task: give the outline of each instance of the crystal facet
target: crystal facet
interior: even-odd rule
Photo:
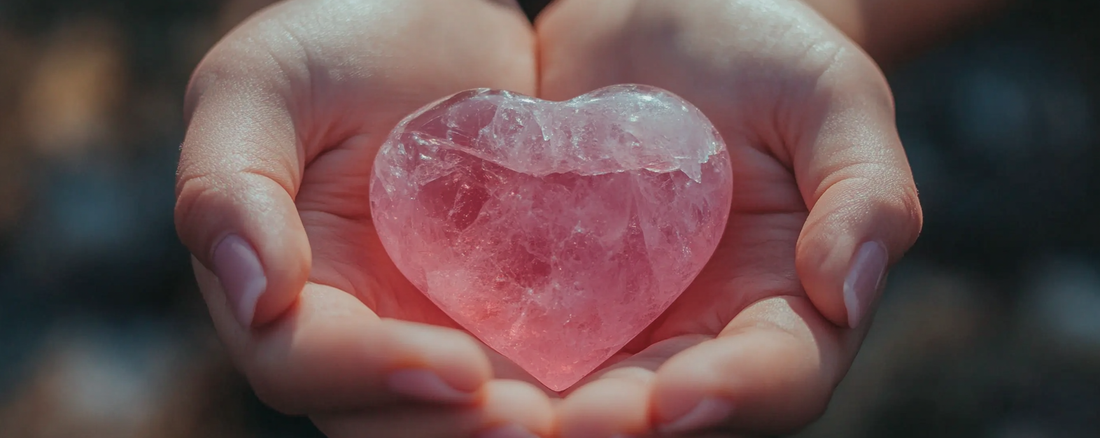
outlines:
[[[673,94],[647,86],[623,85],[601,89],[565,102],[550,102],[505,91],[482,89],[465,91],[432,104],[402,120],[383,145],[374,164],[370,196],[373,219],[383,245],[401,272],[452,318],[492,348],[512,360],[552,390],[565,390],[596,368],[655,320],[690,284],[714,252],[728,218],[733,188],[729,153],[716,130],[699,110]]]

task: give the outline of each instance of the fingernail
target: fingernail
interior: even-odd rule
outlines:
[[[854,328],[861,324],[875,299],[886,271],[889,255],[884,245],[876,240],[862,244],[853,258],[849,273],[845,279],[843,291],[845,305],[848,312],[849,327]]]
[[[703,400],[688,412],[680,417],[660,427],[659,431],[664,434],[675,434],[693,431],[715,425],[730,415],[733,409],[732,403],[726,401],[714,398],[708,398]]]
[[[387,382],[391,391],[406,396],[426,401],[458,404],[471,402],[475,397],[472,393],[460,391],[446,383],[435,373],[425,370],[401,370],[390,374]]]
[[[229,306],[242,326],[251,327],[257,303],[267,286],[267,281],[260,260],[251,245],[238,235],[230,234],[218,243],[213,254],[213,271],[220,281],[226,294]]]
[[[477,434],[477,438],[537,438],[539,436],[516,424],[508,424],[506,425],[492,428]]]

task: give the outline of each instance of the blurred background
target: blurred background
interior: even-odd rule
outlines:
[[[172,221],[174,169],[183,132],[182,95],[190,73],[205,52],[236,23],[266,4],[268,0],[0,0],[0,437],[318,437],[307,420],[283,417],[263,407],[229,364],[213,332],[193,281],[187,254],[176,239]],[[927,221],[924,235],[907,260],[895,270],[872,333],[825,417],[801,437],[1100,437],[1100,123],[1100,1],[1027,1],[982,21],[954,39],[892,68],[890,78],[897,97],[899,124],[923,198]]]

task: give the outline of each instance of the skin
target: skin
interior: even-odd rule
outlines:
[[[856,355],[871,318],[851,328],[841,288],[859,244],[882,241],[895,263],[914,242],[921,227],[921,211],[905,155],[895,129],[891,92],[874,61],[854,42],[807,5],[795,1],[759,0],[670,2],[637,0],[558,0],[531,26],[513,3],[487,0],[296,0],[271,7],[242,24],[215,47],[198,68],[187,94],[188,129],[178,171],[176,220],[180,237],[194,255],[195,271],[218,333],[262,400],[284,413],[307,415],[330,437],[470,436],[498,425],[515,424],[540,436],[585,437],[651,434],[705,397],[720,398],[735,408],[698,436],[773,434],[797,430],[819,416]],[[367,202],[370,163],[386,135],[403,116],[440,97],[471,87],[501,88],[551,99],[566,99],[608,84],[643,82],[676,92],[703,110],[725,137],[734,161],[735,187],[731,218],[720,248],[698,279],[669,310],[604,367],[566,394],[552,394],[455,325],[398,273],[378,242]],[[228,234],[238,234],[256,249],[268,280],[250,327],[239,324],[211,267],[214,246]],[[430,370],[455,389],[474,393],[471,401],[449,404],[428,402],[392,393],[385,384],[387,375],[401,369]]]

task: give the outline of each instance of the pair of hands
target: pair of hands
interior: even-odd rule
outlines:
[[[888,266],[913,244],[922,223],[912,176],[894,126],[891,92],[873,60],[811,9],[795,0],[672,1],[644,0],[557,0],[532,27],[515,4],[507,0],[294,0],[272,7],[250,19],[219,43],[197,69],[187,96],[188,129],[178,172],[176,220],[180,237],[194,255],[196,276],[219,334],[261,399],[282,412],[308,415],[330,437],[540,436],[595,437],[723,433],[770,434],[795,430],[820,416],[859,348]],[[731,215],[722,243],[701,275],[671,308],[603,368],[564,395],[553,394],[466,333],[406,281],[383,251],[370,220],[368,189],[372,159],[394,124],[422,105],[463,89],[491,86],[558,101],[616,83],[642,83],[668,89],[698,106],[719,129],[731,150],[735,185]]]

